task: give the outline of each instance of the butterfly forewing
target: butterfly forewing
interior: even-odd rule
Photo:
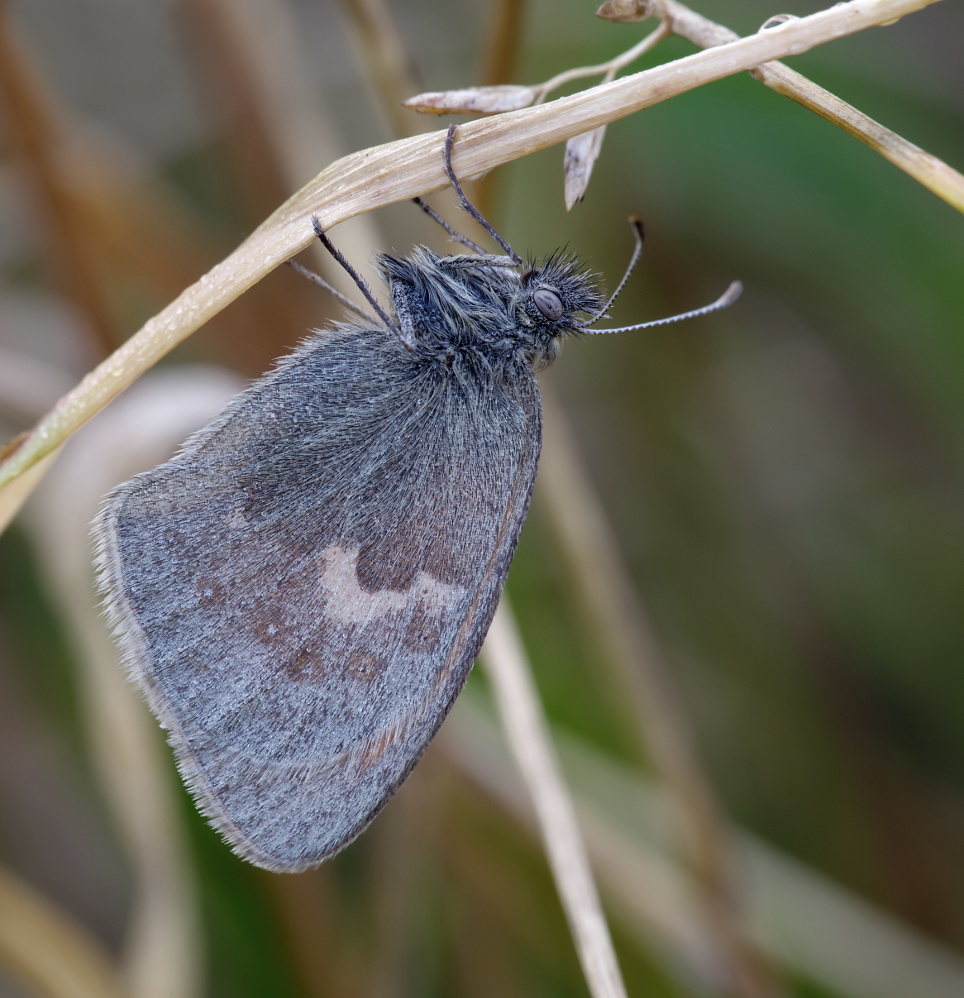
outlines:
[[[194,436],[176,458],[118,488],[109,499],[100,523],[101,565],[114,619],[132,673],[169,732],[181,769],[203,809],[241,855],[273,870],[299,870],[319,863],[361,832],[417,762],[462,686],[492,617],[528,506],[541,437],[539,398],[534,378],[524,364],[508,382],[482,365],[453,373],[409,353],[389,331],[353,326],[316,336],[234,401],[217,421]]]

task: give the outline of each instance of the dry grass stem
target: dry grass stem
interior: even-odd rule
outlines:
[[[634,732],[669,796],[682,860],[695,880],[704,925],[720,962],[732,980],[732,993],[746,997],[778,994],[769,972],[740,928],[744,923],[740,897],[734,891],[734,864],[721,812],[694,748],[694,741],[686,716],[679,704],[651,626],[620,555],[620,548],[574,447],[564,412],[550,391],[544,390],[545,438],[537,498],[550,515],[556,541],[568,567],[578,606],[583,610],[602,653],[602,663],[609,666],[613,689],[631,718]]]
[[[620,820],[629,801],[632,814],[642,814],[645,822],[662,823],[653,799],[660,795],[641,791],[641,778],[604,814],[613,815],[608,822],[595,802],[611,781],[601,778],[592,796],[580,784],[578,769],[567,766],[564,775],[572,792],[581,794],[576,800],[580,826],[609,909],[636,933],[647,950],[656,939],[659,950],[672,955],[671,961],[710,978],[716,965],[715,950],[708,945],[691,887],[674,857],[666,854],[648,833],[619,824],[616,833],[632,842],[628,852],[609,852],[613,828]],[[513,762],[506,752],[503,732],[480,704],[481,699],[468,692],[458,701],[458,723],[445,728],[440,736],[446,752],[466,777],[482,788],[511,818],[535,836],[539,831],[527,790],[515,777]],[[576,752],[593,753],[588,747],[570,748],[565,755],[570,761]],[[601,775],[611,763],[608,759],[597,767]],[[563,745],[566,736],[556,735]]]
[[[56,448],[38,461],[0,490],[0,534],[5,530],[54,462],[60,449]]]
[[[536,811],[545,848],[591,994],[596,998],[625,998],[626,993],[576,819],[572,803],[549,737],[548,727],[508,602],[503,598],[486,639],[483,655],[504,729]]]
[[[442,188],[446,183],[441,160],[442,135],[435,133],[394,142],[346,156],[328,167],[285,202],[234,251],[153,318],[59,402],[0,467],[0,485],[5,485],[54,449],[153,364],[271,270],[313,242],[309,216],[316,213],[326,228],[366,211]],[[715,48],[542,105],[462,125],[454,154],[454,167],[461,176],[472,176],[628,115],[699,86],[869,27],[894,20],[937,0],[854,0],[845,4]],[[0,492],[0,509],[6,499]]]
[[[573,80],[595,75],[604,75],[607,82],[615,77],[618,71],[641,57],[652,49],[662,40],[672,34],[667,24],[660,24],[657,28],[628,50],[605,63],[596,66],[577,68],[558,74],[538,87],[540,93],[539,100],[544,100],[547,95],[564,84]]]
[[[964,212],[964,175],[877,122],[799,73],[777,62],[769,62],[751,70],[751,75],[775,91],[791,98],[857,138],[958,210]],[[665,28],[703,48],[729,44],[740,37],[732,30],[710,20],[675,0],[623,0],[623,3],[606,3],[598,13],[604,18],[621,21],[642,20],[650,17],[659,18]]]
[[[833,993],[854,998],[955,998],[964,993],[964,962],[960,955],[935,942],[819,872],[753,836],[731,830],[743,869],[751,930],[761,949],[773,960]],[[699,902],[686,875],[672,855],[673,822],[666,819],[664,794],[650,781],[577,738],[556,734],[555,741],[597,879],[614,921],[649,950],[655,942],[671,974],[685,966],[687,993],[723,994],[716,955],[707,945]],[[506,756],[498,728],[470,691],[459,700],[459,724],[442,732],[446,750],[463,772],[495,799],[523,826],[531,827],[531,806],[513,778],[511,759]]]
[[[661,25],[632,48],[608,61],[594,66],[573,68],[556,75],[544,83],[531,85],[492,84],[446,91],[419,94],[406,100],[404,105],[421,113],[440,114],[494,114],[542,103],[552,91],[571,81],[592,76],[602,76],[605,83],[614,79],[619,70],[639,58],[671,33],[665,25]]]
[[[772,89],[792,99],[851,134],[960,212],[964,212],[964,175],[933,155],[927,152],[788,67],[777,63],[764,65],[750,73]]]

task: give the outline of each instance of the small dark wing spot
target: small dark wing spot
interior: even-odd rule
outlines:
[[[310,680],[317,680],[319,671],[320,659],[318,652],[310,648],[300,648],[284,660],[281,666],[290,679],[299,681]]]
[[[406,649],[421,653],[428,653],[435,649],[441,641],[443,626],[441,615],[448,607],[440,607],[441,613],[430,611],[423,598],[417,606],[412,614],[403,636],[403,645]]]
[[[370,683],[374,681],[385,669],[386,663],[382,657],[376,655],[370,651],[362,651],[353,657],[346,665],[346,674],[356,681]]]

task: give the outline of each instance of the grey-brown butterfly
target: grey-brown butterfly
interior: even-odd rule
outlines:
[[[318,236],[354,277],[375,313],[355,320],[312,335],[185,443],[175,458],[113,490],[96,525],[100,570],[109,612],[132,677],[169,735],[181,773],[207,816],[239,855],[269,870],[295,872],[316,865],[345,846],[369,824],[417,763],[461,690],[495,611],[528,509],[541,444],[541,406],[534,370],[552,361],[565,334],[619,331],[589,329],[609,309],[592,276],[572,259],[558,254],[528,267],[468,202],[451,168],[454,127],[445,141],[444,166],[461,203],[498,243],[505,254],[492,255],[448,229],[470,252],[445,257],[419,246],[404,260],[382,254],[377,264],[390,292],[391,309],[384,309],[315,223]],[[734,284],[719,301],[690,313],[635,328],[702,314],[727,305],[740,291]]]

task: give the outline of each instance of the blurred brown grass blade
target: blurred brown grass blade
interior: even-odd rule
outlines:
[[[480,79],[482,86],[497,86],[509,83],[514,78],[522,45],[527,0],[497,0],[491,7],[490,29],[481,56]],[[487,173],[478,180],[470,190],[470,198],[483,215],[487,218],[492,212],[496,179],[495,174]],[[414,92],[406,95],[408,99]]]
[[[95,344],[95,351],[102,355],[114,348],[119,338],[106,291],[95,261],[87,245],[90,222],[71,190],[71,162],[65,158],[59,136],[63,128],[55,103],[17,33],[6,5],[0,4],[0,99],[4,106],[8,132],[26,184],[33,194],[45,237],[47,257],[53,261],[54,274],[72,300],[77,304]]]
[[[124,998],[125,992],[107,953],[85,928],[8,871],[0,866],[0,961],[7,971],[44,998]]]
[[[367,71],[366,75],[377,99],[378,108],[388,121],[390,134],[399,138],[420,134],[432,129],[434,124],[409,113],[401,103],[419,89],[418,74],[414,61],[404,42],[404,35],[396,23],[391,7],[383,0],[341,0],[362,63]]]
[[[228,153],[224,161],[238,190],[237,206],[247,224],[254,226],[318,169],[318,164],[335,160],[347,151],[333,119],[315,93],[298,37],[298,30],[289,2],[280,0],[181,0],[181,9],[196,56],[194,62],[202,91],[225,134]],[[304,281],[292,282],[285,296],[274,296],[272,325],[299,328],[298,318],[315,305],[318,296]],[[353,227],[343,238],[342,249],[353,259],[368,259],[377,241],[375,223],[366,221]],[[313,264],[331,284],[349,295],[356,290],[343,271],[319,248]]]
[[[479,78],[482,86],[500,85],[510,81],[518,64],[526,5],[526,0],[498,0],[493,6],[494,11],[490,19],[490,31],[482,57],[482,63]]]
[[[7,97],[9,129],[23,167],[21,182],[46,226],[47,237],[43,252],[52,262],[52,271],[67,276],[61,281],[65,295],[98,333],[98,342],[106,354],[122,338],[117,322],[125,303],[119,289],[133,285],[149,301],[164,301],[177,294],[226,250],[200,223],[179,194],[144,163],[115,133],[109,137],[76,118],[42,77],[18,39],[8,14],[0,7],[0,92]],[[264,328],[264,317],[253,307],[231,318],[231,330],[242,344]]]

